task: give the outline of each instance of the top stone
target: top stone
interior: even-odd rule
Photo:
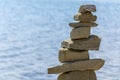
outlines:
[[[91,4],[87,4],[89,5],[84,5],[80,6],[80,8],[78,12],[81,13],[92,12],[96,12],[96,6]]]

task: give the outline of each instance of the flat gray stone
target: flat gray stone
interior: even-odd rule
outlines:
[[[68,63],[54,67],[50,68],[48,68],[48,74],[54,74],[63,73],[71,71],[76,71],[77,70],[82,71],[93,70],[97,70],[101,68],[104,64],[104,60],[100,59],[90,59],[92,60],[79,61]]]
[[[64,73],[59,75],[58,80],[97,80],[96,75],[94,71],[74,71],[72,72]]]
[[[91,28],[89,27],[81,27],[77,28],[73,28],[71,32],[70,31],[70,35],[71,39],[75,39],[88,38],[90,36],[90,32]]]
[[[74,61],[87,60],[89,59],[89,55],[88,51],[82,51],[74,50],[70,50],[66,48],[61,48],[59,51],[59,61],[62,62],[69,62]]]
[[[99,50],[99,48],[101,40],[98,36],[92,35],[88,37],[89,38],[76,40],[71,40],[71,39],[63,41],[61,44],[63,48],[73,49],[78,50]]]
[[[83,23],[79,22],[75,22],[73,23],[69,23],[69,27],[70,26],[74,28],[81,27],[95,27],[99,25],[95,23]]]

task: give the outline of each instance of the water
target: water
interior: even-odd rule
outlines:
[[[73,0],[68,1],[62,0],[0,0],[0,80],[57,80],[57,75],[48,75],[47,72],[47,68],[53,66],[60,64],[57,58],[61,42],[66,39],[69,38],[69,33],[71,29],[68,25],[68,23],[73,21],[73,15],[76,14],[80,5],[86,3],[92,3],[97,5],[97,13],[95,13],[98,17],[97,23],[99,23],[99,26],[95,28],[92,28],[92,34],[94,34],[99,35],[102,39],[101,45],[99,51],[90,51],[90,54],[91,58],[101,58],[105,59],[106,62],[104,66],[101,70],[97,71],[98,80],[120,80],[119,71],[120,73],[120,63],[119,65],[120,58],[120,54],[119,56],[120,50],[119,51],[120,45],[120,28],[119,24],[120,25],[119,21],[120,17],[119,12],[120,14],[120,3],[115,1],[109,2],[108,0],[104,1],[103,0],[99,1],[98,2],[94,0],[94,2],[87,1]]]

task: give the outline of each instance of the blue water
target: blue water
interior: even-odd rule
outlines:
[[[0,0],[0,80],[57,80],[57,75],[48,75],[47,72],[47,68],[53,66],[60,64],[60,63],[57,58],[58,58],[58,51],[61,46],[61,42],[66,39],[69,38],[69,34],[71,30],[71,29],[68,25],[69,22],[73,22],[73,15],[77,13],[79,6],[86,3],[91,3],[96,4],[97,8],[97,12],[95,13],[98,17],[97,24],[98,22],[99,26],[95,28],[92,28],[92,34],[96,34],[102,38],[101,46],[99,51],[90,51],[90,54],[91,58],[101,58],[105,60],[106,62],[104,66],[98,71],[96,71],[98,79],[99,80],[120,80],[119,71],[120,73],[120,63],[119,65],[120,57],[120,24],[120,2],[110,2],[107,0],[107,2],[102,1],[94,1],[94,2],[78,0],[68,0],[70,1],[64,0]]]

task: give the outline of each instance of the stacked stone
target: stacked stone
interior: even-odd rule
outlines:
[[[58,80],[97,80],[95,72],[95,70],[99,70],[104,64],[104,60],[102,59],[89,59],[89,54],[88,50],[99,50],[99,47],[101,39],[98,36],[94,35],[90,35],[90,31],[91,27],[93,27],[97,26],[97,24],[93,22],[98,18],[91,13],[96,11],[96,9],[95,5],[82,5],[78,11],[79,13],[74,16],[74,19],[79,22],[72,23],[68,24],[73,28],[70,34],[71,39],[65,40],[62,43],[62,47],[59,51],[59,61],[64,64],[54,67],[48,69],[48,73],[51,74],[57,74],[61,73],[58,78]]]

